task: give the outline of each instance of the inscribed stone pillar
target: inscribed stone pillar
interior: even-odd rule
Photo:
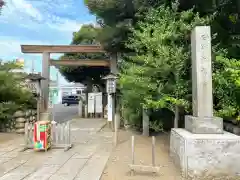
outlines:
[[[40,118],[42,120],[48,120],[49,118],[48,108],[49,96],[49,82],[50,68],[49,66],[50,54],[49,52],[45,52],[43,53],[42,66],[42,76],[46,79],[41,81],[41,93],[43,100],[42,110],[42,114]]]
[[[240,159],[239,153],[240,145],[240,137],[230,133],[223,131],[223,122],[221,118],[213,117],[212,88],[211,56],[211,48],[210,27],[206,26],[197,26],[192,33],[192,82],[193,90],[192,88],[193,102],[193,116],[185,116],[185,129],[177,128],[172,128],[170,139],[170,156],[175,164],[175,165],[180,166],[181,172],[184,179],[239,179]]]
[[[193,116],[200,117],[212,117],[213,115],[213,109],[212,82],[212,73],[211,50],[211,38],[210,27],[208,26],[201,26],[195,28],[192,33],[191,39],[192,59],[192,90],[193,96],[192,94],[193,108]]]
[[[211,34],[209,26],[197,26],[193,31],[191,37],[192,61],[192,96],[193,116],[185,116],[185,128],[193,133],[201,133],[205,134],[218,133],[223,133],[223,122],[221,118],[213,117],[213,106],[212,83],[212,72],[211,49]]]

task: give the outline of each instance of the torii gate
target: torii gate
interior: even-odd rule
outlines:
[[[41,95],[43,98],[43,104],[41,108],[41,112],[40,117],[41,120],[49,120],[50,116],[48,108],[49,92],[50,69],[50,65],[58,66],[62,65],[63,66],[99,66],[110,67],[110,72],[113,73],[117,73],[117,56],[116,54],[112,54],[108,60],[104,59],[98,60],[83,59],[69,60],[71,59],[56,60],[50,59],[50,53],[96,53],[105,52],[101,46],[99,45],[21,45],[21,52],[24,53],[41,53],[42,55],[42,76],[46,79],[41,81]]]

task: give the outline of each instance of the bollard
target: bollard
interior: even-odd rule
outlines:
[[[135,151],[134,147],[134,143],[135,145],[134,140],[134,136],[132,136],[132,164],[133,166],[135,162],[134,161],[134,149]],[[132,176],[134,174],[134,170],[132,168],[131,173]]]
[[[155,167],[155,136],[152,136],[152,166]]]

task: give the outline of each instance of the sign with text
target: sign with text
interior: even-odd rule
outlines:
[[[95,93],[88,93],[88,113],[94,113],[95,101]]]

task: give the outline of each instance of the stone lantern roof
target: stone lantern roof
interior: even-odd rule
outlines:
[[[39,74],[41,73],[34,74],[36,73],[32,73],[28,74],[26,77],[25,75],[25,79],[30,79],[28,80],[37,81],[43,80],[47,79],[43,77]]]

